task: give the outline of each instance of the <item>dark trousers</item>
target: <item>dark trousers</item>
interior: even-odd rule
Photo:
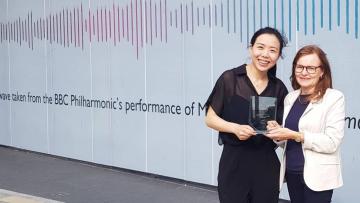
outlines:
[[[218,188],[219,198],[221,203],[278,203],[279,187],[279,172],[280,164],[274,149],[273,147],[269,147],[263,146],[258,148],[254,148],[246,146],[237,146],[225,145],[221,157],[219,165],[218,184]]]
[[[332,198],[333,190],[320,191],[314,191],[307,187],[304,181],[303,175],[304,174],[300,173],[299,174],[286,172],[286,177],[287,185],[291,202],[292,203],[330,203]]]

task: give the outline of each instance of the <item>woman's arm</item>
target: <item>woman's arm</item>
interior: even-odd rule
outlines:
[[[333,103],[327,109],[328,112],[324,121],[325,123],[325,131],[322,133],[315,133],[308,131],[305,129],[300,129],[300,132],[294,131],[287,128],[280,127],[269,130],[266,136],[274,140],[280,141],[285,140],[292,139],[299,142],[303,142],[304,149],[307,149],[321,153],[333,153],[337,150],[341,143],[342,139],[344,135],[345,113],[345,102],[343,94],[340,93],[333,97],[327,99]]]
[[[235,123],[226,121],[218,116],[212,108],[213,107],[209,106],[206,116],[205,121],[206,125],[211,128],[217,131],[222,132],[231,133],[235,135],[241,140],[246,140],[250,137],[254,135],[256,135],[256,133],[253,128],[247,125],[242,125]]]
[[[344,135],[345,117],[345,102],[344,95],[337,91],[337,93],[334,97],[328,98],[332,103],[327,110],[328,112],[324,121],[325,123],[325,129],[324,133],[314,133],[308,132],[304,129],[304,149],[310,149],[310,150],[322,153],[333,153],[338,150]]]
[[[298,142],[303,142],[304,140],[304,136],[302,133],[295,131],[280,126],[275,128],[270,128],[268,127],[269,130],[268,131],[266,134],[266,136],[276,141],[277,142],[283,141],[291,139],[295,140]]]

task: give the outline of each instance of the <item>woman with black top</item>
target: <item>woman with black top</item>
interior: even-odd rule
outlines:
[[[251,58],[251,62],[226,71],[221,75],[217,81],[213,90],[206,103],[206,122],[207,126],[215,130],[219,131],[219,142],[224,145],[219,165],[218,182],[218,188],[219,198],[221,203],[277,203],[279,191],[279,174],[280,164],[275,151],[276,144],[271,139],[259,134],[257,135],[255,131],[249,124],[249,102],[251,96],[264,97],[273,97],[277,98],[277,105],[276,120],[281,124],[283,109],[283,100],[288,91],[283,83],[275,76],[276,70],[276,63],[282,53],[283,47],[286,46],[286,39],[275,29],[268,27],[256,31],[251,40],[249,51]]]
[[[272,139],[286,142],[278,142],[285,147],[282,162],[280,176],[280,185],[286,178],[290,198],[292,203],[330,203],[334,188],[338,188],[343,184],[341,172],[340,151],[340,145],[344,135],[345,115],[345,104],[344,95],[339,91],[332,88],[332,80],[329,62],[324,52],[318,46],[310,45],[302,48],[298,51],[293,61],[291,80],[294,90],[287,95],[284,102],[284,127],[282,127],[274,121],[268,123],[269,132],[265,135]]]

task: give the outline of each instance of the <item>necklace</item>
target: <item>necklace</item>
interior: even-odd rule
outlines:
[[[254,86],[256,87],[260,87],[264,85],[264,83],[267,84],[268,80],[267,75],[256,74],[252,69],[255,69],[250,67],[252,66],[248,65],[247,68],[247,75],[253,85]]]
[[[257,93],[257,94],[261,94],[265,89],[268,83],[268,79],[266,74],[263,74],[258,71],[256,71],[256,68],[251,65],[248,65],[246,66],[247,76],[251,83]]]

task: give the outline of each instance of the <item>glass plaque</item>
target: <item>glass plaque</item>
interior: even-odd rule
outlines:
[[[277,104],[277,98],[275,97],[252,96],[251,96],[250,98],[249,113],[249,123],[251,127],[253,127],[257,134],[265,134],[267,129],[266,130],[267,122],[271,120],[276,120]]]

